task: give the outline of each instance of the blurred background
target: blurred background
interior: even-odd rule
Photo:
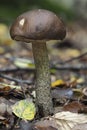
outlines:
[[[74,19],[78,17],[79,19],[79,16],[81,20],[84,19],[84,20],[87,19],[87,0],[60,0],[62,1],[58,0],[0,0],[0,22],[11,23],[11,21],[15,18],[21,13],[25,11],[30,10],[36,8],[41,8],[50,10],[58,14],[66,20],[70,20]]]
[[[9,33],[10,32],[6,32],[10,26],[11,24],[17,16],[24,12],[28,10],[39,8],[46,9],[54,12],[59,16],[62,18],[66,25],[67,31],[66,41],[67,40],[73,42],[73,45],[76,46],[81,49],[82,47],[86,47],[87,45],[87,27],[86,23],[87,19],[87,0],[54,0],[0,0],[0,34],[1,38],[0,39],[2,43],[3,36],[8,37]],[[80,46],[79,44],[80,42]]]
[[[16,17],[21,13],[25,11],[30,10],[36,8],[41,8],[50,10],[61,15],[66,19],[70,19],[73,18],[73,12],[74,14],[73,8],[73,4],[75,3],[71,2],[74,0],[66,0],[66,2],[63,0],[61,0],[61,3],[60,0],[2,0],[0,3],[0,21],[3,22],[1,21],[8,23],[9,23]]]

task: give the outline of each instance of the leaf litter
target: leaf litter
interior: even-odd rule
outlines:
[[[45,129],[50,130],[48,129],[55,130],[70,130],[72,129],[77,130],[79,126],[80,126],[79,130],[81,129],[81,128],[85,130],[87,121],[86,112],[87,114],[87,96],[86,92],[87,88],[86,89],[87,83],[86,81],[87,77],[87,70],[86,72],[87,66],[86,67],[87,59],[87,55],[86,51],[87,51],[86,47],[82,48],[82,44],[78,46],[78,39],[75,39],[75,35],[74,33],[70,33],[68,37],[62,42],[64,43],[57,44],[57,42],[53,45],[48,45],[50,59],[50,63],[51,81],[52,81],[51,85],[51,89],[55,111],[53,116],[47,117],[45,118],[47,119],[39,119],[37,110],[34,118],[32,118],[31,124],[34,129],[43,130]],[[5,26],[5,37],[3,31],[3,39],[0,40],[0,73],[4,75],[0,75],[0,128],[7,128],[9,129],[14,126],[14,130],[15,129],[20,129],[20,123],[15,125],[15,118],[17,115],[15,116],[12,111],[11,106],[15,105],[17,102],[21,102],[23,100],[27,98],[32,98],[33,102],[35,101],[35,66],[34,66],[32,50],[31,45],[26,45],[26,43],[23,47],[23,44],[19,45],[18,43],[14,42],[9,38],[7,26]],[[47,126],[45,128],[45,125],[40,125],[44,123],[44,121]],[[66,45],[70,45],[68,43],[73,46],[71,47]],[[26,81],[31,81],[31,83],[30,84]],[[65,47],[64,48],[65,43],[63,42],[67,42]],[[27,122],[23,118],[22,121]],[[21,118],[18,115],[17,119]],[[55,45],[62,45],[61,47]],[[27,125],[29,124],[25,123],[27,127]],[[1,25],[3,29],[3,25]],[[80,35],[78,34],[76,33],[76,35]],[[51,123],[47,123],[47,121],[49,122]],[[80,124],[84,124],[83,126]],[[22,128],[23,130],[23,125]]]

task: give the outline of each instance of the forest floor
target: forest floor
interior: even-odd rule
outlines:
[[[51,81],[51,91],[53,100],[54,108],[54,112],[55,114],[59,112],[65,112],[67,111],[73,113],[86,115],[87,111],[87,29],[85,26],[77,24],[78,23],[72,23],[68,25],[67,30],[67,35],[64,41],[51,41],[47,43],[48,52],[50,65]],[[32,124],[34,124],[35,120],[38,120],[38,114],[36,114],[35,118],[31,121],[28,122],[22,119],[21,119],[14,114],[13,113],[11,106],[15,104],[17,102],[26,98],[32,98],[33,101],[35,101],[35,68],[32,49],[31,43],[24,43],[12,41],[9,37],[8,31],[8,27],[5,25],[0,24],[0,38],[1,36],[0,43],[0,129],[2,130],[6,129],[11,130],[9,129],[18,130],[25,130],[32,129]],[[82,130],[82,129],[86,130],[87,128],[87,122],[84,123],[86,124],[77,126],[76,127],[71,129],[78,130],[76,129]],[[41,127],[38,125],[36,125],[38,130],[45,129],[52,129],[55,127],[49,128],[51,127]],[[61,128],[59,130],[67,130],[69,129],[65,129]],[[77,123],[80,124],[82,123]]]

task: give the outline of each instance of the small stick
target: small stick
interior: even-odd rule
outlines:
[[[22,80],[14,78],[1,74],[0,73],[0,77],[1,77],[8,80],[18,82],[16,83],[21,83],[30,85],[34,83],[33,82],[28,80]]]

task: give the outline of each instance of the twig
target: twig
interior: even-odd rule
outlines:
[[[76,71],[83,70],[87,70],[87,65],[83,65],[82,63],[82,65],[80,64],[76,65],[72,65],[74,66],[69,65],[65,65],[55,66],[53,64],[52,69],[61,70],[59,71],[64,70],[71,70]]]
[[[0,77],[4,78],[8,80],[17,82],[18,83],[26,84],[30,85],[34,83],[33,82],[28,80],[22,80],[14,78],[1,74],[0,73]]]
[[[33,68],[3,68],[5,69],[0,69],[0,73],[7,73],[20,71],[27,71],[33,73],[31,72],[35,72],[35,69]]]
[[[87,52],[84,53],[76,57],[74,57],[68,60],[59,62],[55,64],[65,64],[69,62],[72,62],[73,60],[77,60],[81,58],[86,55],[87,55]]]

